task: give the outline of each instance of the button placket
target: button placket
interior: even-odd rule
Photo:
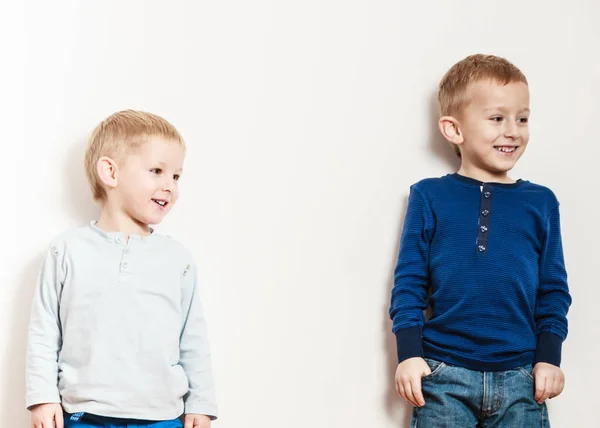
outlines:
[[[121,257],[119,267],[119,282],[123,282],[123,277],[127,275],[128,268],[129,264],[129,259],[128,255],[131,253],[130,246],[130,242],[126,242],[121,238],[117,238],[117,242],[120,250],[121,250]]]
[[[491,219],[492,208],[491,205],[493,197],[493,188],[491,185],[484,183],[481,189],[480,206],[478,224],[478,231],[476,245],[476,250],[479,254],[483,254],[489,249],[488,241]]]

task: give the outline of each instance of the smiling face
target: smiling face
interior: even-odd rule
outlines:
[[[505,180],[507,172],[512,169],[525,150],[529,140],[529,92],[527,84],[520,82],[514,82],[503,85],[490,80],[484,80],[470,84],[468,89],[469,101],[456,118],[457,137],[453,142],[460,147],[462,161],[461,172],[472,177],[481,177],[483,181],[501,181]]]
[[[112,196],[122,212],[139,224],[144,225],[159,224],[177,201],[179,196],[178,181],[182,171],[185,154],[185,149],[179,142],[166,140],[159,137],[150,137],[147,142],[143,143],[124,159],[118,169],[117,179],[118,183]]]

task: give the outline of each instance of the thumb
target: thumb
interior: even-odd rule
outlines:
[[[185,415],[184,424],[184,428],[193,428],[194,421],[194,417],[191,415]]]
[[[428,364],[426,362],[423,368],[422,375],[423,376],[421,377],[426,376],[432,373],[432,371]]]

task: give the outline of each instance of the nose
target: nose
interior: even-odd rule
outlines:
[[[165,181],[164,179],[163,185],[162,187],[163,191],[171,193],[174,185],[172,180],[166,179]]]
[[[521,130],[518,123],[515,121],[505,121],[506,125],[505,132],[505,137],[507,138],[516,139],[520,138],[521,134]]]

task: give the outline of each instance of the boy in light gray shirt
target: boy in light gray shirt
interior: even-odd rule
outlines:
[[[82,428],[107,426],[124,427],[133,425],[156,428],[180,428],[179,416],[185,412],[185,428],[208,428],[217,415],[207,334],[196,279],[196,268],[191,254],[177,241],[154,232],[149,225],[158,224],[176,203],[179,195],[178,186],[185,155],[185,145],[179,132],[166,120],[153,114],[131,110],[115,113],[102,122],[91,135],[85,158],[86,173],[95,199],[103,205],[99,219],[86,226],[66,232],[54,239],[47,253],[34,298],[30,323],[26,368],[26,405],[31,411],[33,428],[68,427]]]

